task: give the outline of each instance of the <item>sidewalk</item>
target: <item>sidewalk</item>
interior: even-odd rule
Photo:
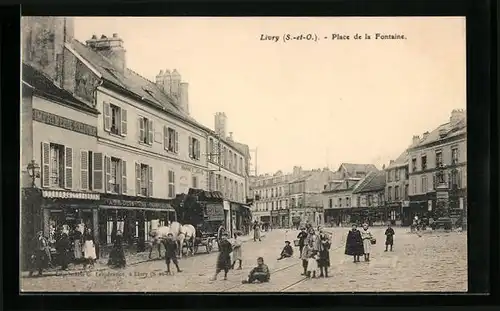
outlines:
[[[50,268],[44,271],[43,276],[60,276],[76,274],[85,271],[82,264],[70,264],[68,270],[60,270],[60,267],[54,268]],[[135,265],[146,262],[153,261],[164,260],[157,257],[149,258],[149,251],[145,251],[147,252],[143,252],[132,254],[126,254],[127,266]],[[103,257],[98,259],[92,271],[101,271],[111,269],[108,265],[107,267],[108,257]],[[246,236],[242,236],[241,239],[243,243],[253,240],[253,233]],[[29,277],[29,271],[21,271],[21,277]],[[205,255],[205,253],[201,252],[194,255],[196,256]],[[265,232],[261,232],[261,236],[263,239],[266,235]],[[152,254],[157,256],[157,252],[154,250]]]

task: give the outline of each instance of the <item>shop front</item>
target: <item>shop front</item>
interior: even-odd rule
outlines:
[[[252,217],[249,207],[243,204],[235,202],[231,202],[230,205],[233,232],[233,234],[235,230],[243,232],[244,234],[248,234],[250,229],[250,224]]]
[[[279,216],[279,220],[280,220],[279,224],[281,228],[288,228],[290,227],[289,218],[289,209],[282,209],[278,211]]]
[[[385,218],[388,220],[386,221],[391,223],[391,225],[399,226],[403,225],[403,209],[409,206],[409,201],[402,201],[400,202],[393,202],[389,203],[386,207],[386,214]]]
[[[350,210],[351,212],[352,208],[331,208],[333,209],[327,208],[329,209],[324,209],[324,221],[326,225],[333,227],[338,227],[345,226],[349,224],[351,219],[350,214]]]
[[[279,226],[279,211],[277,210],[272,210],[271,213],[271,226],[274,228],[278,228]]]
[[[99,233],[98,240],[104,252],[108,251],[118,230],[122,231],[124,242],[131,248],[136,248],[137,252],[144,251],[146,242],[149,238],[150,232],[161,226],[167,225],[169,221],[177,221],[176,213],[171,204],[171,200],[167,200],[152,198],[106,194],[101,194],[101,201],[99,206],[98,221]]]
[[[411,226],[416,216],[419,219],[429,219],[434,218],[434,213],[436,210],[436,192],[427,193],[427,194],[411,196],[409,203],[407,207],[403,207],[402,226]]]

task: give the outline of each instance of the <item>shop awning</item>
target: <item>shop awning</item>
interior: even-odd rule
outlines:
[[[100,205],[99,208],[106,209],[113,209],[138,210],[150,211],[169,212],[175,212],[175,210],[169,205],[168,204],[166,208],[158,208],[138,207],[118,206],[104,205]]]

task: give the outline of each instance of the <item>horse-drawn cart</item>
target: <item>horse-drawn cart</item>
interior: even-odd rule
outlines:
[[[202,235],[195,238],[194,245],[194,254],[198,253],[198,249],[201,247],[205,247],[206,253],[210,253],[212,251],[214,243],[216,242],[216,237],[210,234],[203,233]]]

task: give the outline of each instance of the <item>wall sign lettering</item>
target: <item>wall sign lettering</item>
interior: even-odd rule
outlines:
[[[73,120],[57,115],[40,110],[36,109],[33,109],[33,120],[50,125],[91,136],[97,136],[97,127]]]

